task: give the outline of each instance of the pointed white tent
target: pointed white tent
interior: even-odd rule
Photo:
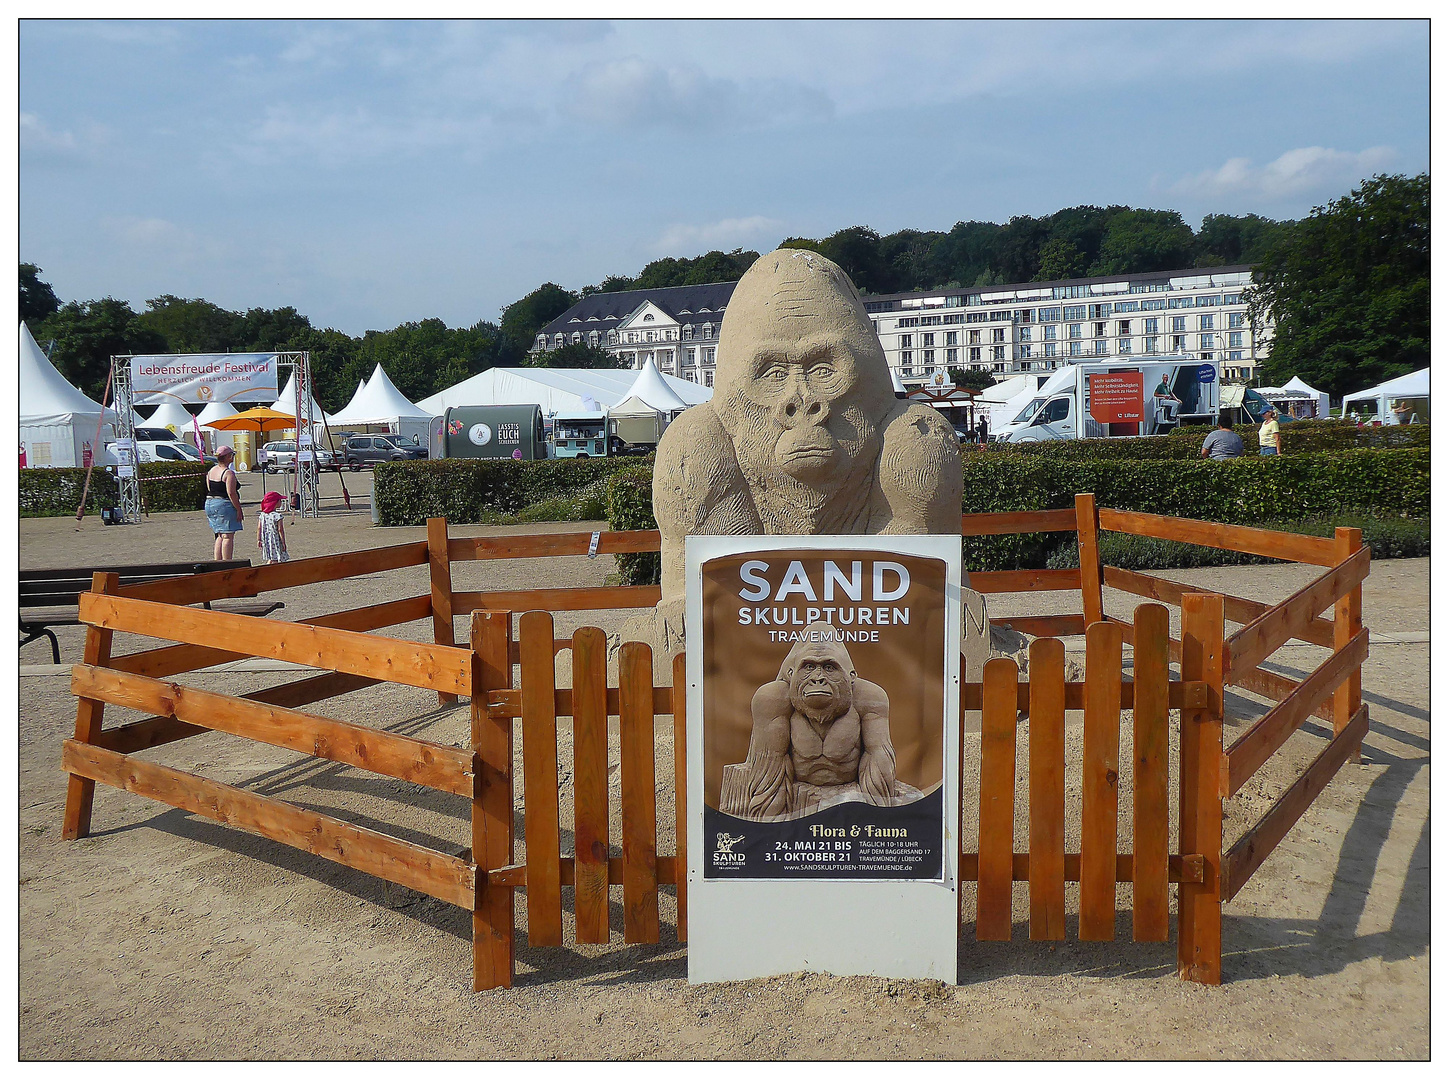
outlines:
[[[428,420],[433,415],[412,404],[395,386],[379,362],[371,376],[345,408],[329,417],[329,423],[334,426],[395,424],[399,419],[415,419]]]
[[[111,422],[112,414],[68,382],[51,363],[22,321],[19,328],[18,382],[19,386],[19,436],[26,453],[27,465],[33,467],[80,467],[84,462],[85,448],[94,446],[99,424],[101,446],[114,437]]]
[[[276,400],[270,407],[277,411],[294,415],[297,411],[297,402],[296,381],[294,373],[289,379],[283,390]],[[312,403],[312,413],[314,427],[325,423],[330,423],[331,417],[325,413],[313,396]]]
[[[166,401],[159,406],[144,426],[151,428],[167,428],[182,438],[191,432],[193,425],[192,416],[188,410],[177,401]]]
[[[907,395],[908,391],[900,377],[899,373],[896,368],[891,368],[890,371],[893,389],[893,392],[899,397],[903,397]]]
[[[1282,388],[1289,391],[1302,391],[1307,393],[1316,401],[1316,418],[1327,419],[1329,415],[1330,401],[1330,395],[1326,392],[1322,392],[1312,387],[1295,375]]]
[[[653,360],[649,358],[644,364],[635,380],[621,401],[609,409],[610,417],[629,416],[643,416],[651,413],[659,413],[670,419],[689,406],[678,396],[664,380]]]
[[[366,380],[359,379],[358,387],[347,404],[334,416],[344,416],[352,410],[362,396],[366,385]]]

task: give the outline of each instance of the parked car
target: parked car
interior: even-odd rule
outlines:
[[[138,440],[136,444],[136,458],[141,463],[147,463],[175,461],[193,463],[215,463],[216,459],[212,454],[202,455],[190,444],[177,441]],[[117,464],[118,460],[114,450],[115,442],[106,444],[103,465],[110,466]]]
[[[264,444],[258,454],[257,463],[263,472],[273,472],[290,471],[295,468],[297,451],[295,440],[280,440]],[[319,447],[316,451],[319,468],[332,468],[336,462],[333,452]]]
[[[420,460],[428,458],[428,450],[426,446],[403,441],[398,435],[365,435],[348,438],[343,460],[353,472],[359,471],[364,465],[375,465],[381,461]]]

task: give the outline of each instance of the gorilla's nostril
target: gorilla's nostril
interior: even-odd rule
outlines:
[[[807,414],[812,416],[821,413],[821,404],[817,402],[811,404],[807,410]]]
[[[786,404],[785,411],[785,415],[788,417],[794,417],[797,407],[794,403]]]

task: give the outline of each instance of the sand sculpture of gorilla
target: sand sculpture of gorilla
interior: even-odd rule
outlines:
[[[831,640],[795,643],[782,664],[777,679],[758,688],[751,701],[752,729],[748,755],[743,765],[727,766],[720,809],[745,819],[768,820],[801,814],[847,799],[879,805],[899,805],[921,797],[921,791],[896,779],[894,750],[889,731],[889,699],[881,686],[859,677],[845,644]],[[815,623],[803,635],[829,639],[836,629],[826,623]]]
[[[951,426],[931,407],[896,399],[884,353],[856,289],[837,265],[814,252],[782,249],[761,257],[738,282],[722,322],[714,398],[683,413],[666,431],[659,445],[653,488],[654,512],[662,533],[662,599],[656,611],[655,636],[667,655],[683,645],[684,541],[688,534],[959,534],[962,494],[960,448]]]

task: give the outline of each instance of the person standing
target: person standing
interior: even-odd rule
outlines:
[[[284,528],[283,512],[279,509],[284,499],[279,492],[270,492],[263,496],[257,518],[258,542],[265,563],[271,564],[289,561]]]
[[[984,414],[979,417],[976,430],[977,440],[980,444],[985,444],[989,442],[989,423],[987,415]]]
[[[1245,449],[1243,439],[1232,430],[1232,423],[1226,413],[1220,413],[1218,427],[1207,436],[1202,445],[1200,456],[1214,460],[1230,460],[1241,456]]]
[[[1281,439],[1276,409],[1270,408],[1263,412],[1263,421],[1259,430],[1260,456],[1276,456],[1280,454],[1281,448]]]
[[[239,497],[238,481],[233,467],[235,452],[230,445],[222,445],[216,451],[217,463],[206,474],[207,496],[204,509],[214,535],[214,560],[227,561],[233,558],[235,534],[242,529],[243,513]]]

